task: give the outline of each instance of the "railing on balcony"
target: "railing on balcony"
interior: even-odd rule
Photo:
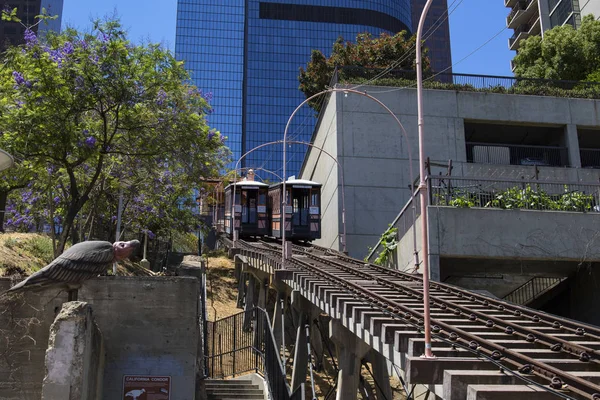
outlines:
[[[448,177],[430,176],[427,181],[430,188],[430,204],[436,206],[447,206],[467,208],[482,208],[521,209],[547,211],[600,212],[600,184],[594,184],[570,183],[534,180],[500,180],[484,178],[454,177]]]
[[[519,0],[515,5],[509,13],[507,17],[507,25],[511,23],[511,22],[520,10],[521,11],[526,10],[533,0]]]
[[[513,35],[509,38],[509,47],[511,47],[512,48],[514,43],[522,33],[528,33],[531,28],[532,27],[528,24],[521,24],[521,25],[517,27],[514,31]]]
[[[580,148],[580,152],[581,166],[584,168],[600,168],[600,149],[590,148]]]
[[[568,157],[567,148],[563,147],[549,146],[503,144],[475,142],[466,142],[467,162],[472,163],[497,164],[510,165],[539,166],[565,167],[568,166]]]

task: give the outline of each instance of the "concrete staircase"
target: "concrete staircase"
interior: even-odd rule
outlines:
[[[205,385],[207,396],[207,400],[235,400],[244,399],[261,400],[265,399],[263,391],[258,385],[253,384],[252,380],[211,380],[205,380]]]

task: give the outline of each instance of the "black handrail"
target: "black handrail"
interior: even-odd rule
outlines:
[[[287,382],[286,374],[272,330],[269,317],[265,310],[260,308],[253,308],[252,312],[252,329],[244,329],[244,319],[249,311],[244,311],[217,321],[209,323],[208,331],[212,344],[206,347],[212,348],[211,354],[207,354],[208,376],[212,378],[223,378],[229,376],[233,376],[252,371],[259,373],[265,378],[272,399],[297,400],[304,398],[304,383],[296,391],[292,392]]]

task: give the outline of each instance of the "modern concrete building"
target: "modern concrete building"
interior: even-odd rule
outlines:
[[[515,31],[508,43],[510,50],[518,51],[520,43],[523,39],[533,35],[544,35],[545,31],[551,29],[556,26],[571,25],[575,28],[580,27],[582,17],[589,14],[593,14],[596,18],[600,18],[600,1],[594,0],[505,0],[505,6],[511,9],[507,18],[507,27]]]
[[[567,278],[572,278],[572,296],[560,305],[581,304],[592,291],[590,275],[597,276],[596,263],[600,261],[600,213],[595,212],[600,201],[600,100],[444,90],[425,90],[425,154],[430,161],[428,216],[431,275],[433,279],[456,283],[469,288],[486,290],[502,298],[523,285],[533,285],[541,279],[558,287]],[[419,204],[413,212],[410,186],[418,177],[417,102],[415,89],[363,87],[366,92],[386,104],[403,124],[407,138],[391,116],[374,101],[358,95],[332,94],[323,110],[313,138],[314,143],[336,156],[342,169],[312,148],[307,155],[299,177],[322,182],[322,238],[316,244],[340,248],[342,191],[345,195],[347,247],[351,256],[362,258],[375,246],[370,262],[382,251],[377,242],[390,223],[397,230],[398,248],[390,254],[387,264],[409,272],[421,270],[415,263],[415,248],[421,260]],[[526,193],[549,197],[548,204],[501,206],[491,201],[509,190]],[[586,196],[586,213],[575,207],[569,212],[552,204],[572,199],[572,194]],[[584,308],[578,308],[579,314],[566,314],[596,323],[600,321]],[[501,207],[530,209],[505,210]],[[413,158],[411,174],[409,156]],[[341,186],[342,175],[346,187]]]
[[[323,0],[295,1],[286,0],[268,1],[251,0],[244,2],[240,1],[178,0],[176,41],[175,50],[177,58],[185,61],[196,85],[205,92],[211,92],[214,111],[209,117],[209,124],[228,137],[227,144],[233,152],[234,161],[247,151],[261,144],[281,139],[289,117],[297,106],[305,100],[304,94],[298,90],[299,68],[307,65],[313,49],[321,50],[326,56],[330,55],[333,43],[340,37],[352,41],[358,33],[371,32],[375,37],[384,32],[392,34],[405,30],[412,33],[415,12],[419,15],[423,0],[380,0],[375,1]],[[447,19],[441,18],[442,26],[435,31],[427,43],[433,46],[429,54],[434,68],[441,70],[451,65]],[[281,175],[282,153],[280,146],[260,148],[242,162],[243,166],[255,168],[262,167]],[[308,141],[313,131],[315,120],[314,111],[306,107],[299,112],[291,123],[289,131],[294,140]],[[306,150],[303,145],[290,145],[287,170],[290,176],[298,172]],[[447,13],[446,0],[437,0],[428,21],[428,26]]]
[[[63,4],[63,0],[15,0],[10,3],[9,8],[17,8],[17,15],[24,25],[14,22],[0,21],[0,51],[4,50],[7,44],[16,45],[24,42],[24,38],[25,26],[32,26],[33,31],[41,35],[48,31],[60,32]],[[59,18],[33,26],[37,21],[36,16],[42,13],[43,8],[50,15],[57,15]]]

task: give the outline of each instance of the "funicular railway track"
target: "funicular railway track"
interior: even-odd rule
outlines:
[[[442,283],[430,282],[431,324],[436,357],[482,358],[526,384],[532,384],[554,394],[558,398],[600,400],[600,328],[484,296]],[[406,347],[407,341],[398,341],[398,337],[418,339],[422,335],[423,325],[422,277],[363,262],[322,247],[293,245],[293,257],[286,261],[286,268],[292,271],[294,283],[333,303],[342,304],[342,308],[354,316],[353,304],[360,303],[380,312],[380,318],[371,316],[370,320],[381,328],[387,325],[393,330],[397,346]],[[239,246],[248,257],[260,255],[268,260],[279,269],[281,249],[278,243],[240,241]],[[398,349],[414,354],[423,351],[423,341],[413,340],[408,342],[411,348]]]

